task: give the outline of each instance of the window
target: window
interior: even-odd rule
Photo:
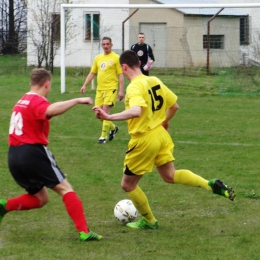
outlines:
[[[85,16],[85,40],[91,40],[91,37],[93,37],[93,40],[99,40],[100,21],[100,14],[98,13],[87,13],[83,16]],[[93,29],[93,33],[92,31]]]
[[[209,40],[207,35],[203,35],[203,49],[207,49],[208,45],[210,49],[224,49],[224,35],[209,35]]]
[[[240,45],[249,45],[249,20],[248,16],[244,16],[246,17],[241,17],[240,20]]]
[[[53,12],[52,17],[52,25],[51,29],[52,33],[53,41],[60,41],[60,14],[54,14]]]

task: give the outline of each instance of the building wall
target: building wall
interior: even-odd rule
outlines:
[[[209,18],[193,17],[189,17],[185,16],[180,12],[173,9],[139,9],[124,25],[124,37],[122,31],[122,22],[133,13],[137,9],[112,9],[105,8],[101,10],[97,9],[91,9],[91,11],[99,11],[101,16],[101,37],[108,36],[112,38],[114,51],[120,54],[124,44],[124,49],[129,49],[131,45],[137,42],[137,36],[140,30],[141,25],[147,24],[151,33],[155,35],[156,42],[146,42],[154,48],[155,60],[159,58],[165,59],[165,63],[159,62],[153,66],[175,68],[198,66],[206,67],[207,53],[203,46],[203,37],[207,32],[207,22]],[[66,57],[65,62],[67,67],[87,67],[91,66],[93,59],[98,53],[103,52],[99,41],[84,41],[84,12],[89,10],[81,8],[71,9],[72,23],[76,24],[74,35],[66,45]],[[238,62],[241,55],[239,51],[239,19],[231,17],[218,17],[211,22],[211,34],[216,34],[225,35],[224,50],[210,50],[210,62],[211,66],[232,66]],[[35,53],[33,45],[28,42],[28,65],[37,65]],[[163,37],[159,38],[156,34],[156,25],[161,28],[163,23],[166,31]],[[87,0],[80,3],[95,4],[107,4],[106,0]],[[108,2],[110,4],[128,4],[128,0],[116,0]],[[60,56],[58,51],[54,61],[54,66],[60,66]],[[34,19],[30,13],[29,7],[28,16],[28,24],[35,23]],[[143,0],[142,4],[155,4],[155,1]],[[140,4],[138,0],[130,0],[130,4]],[[152,39],[151,35],[147,35],[147,39]]]
[[[113,48],[116,52],[120,53],[122,49],[122,22],[128,15],[128,10],[118,9],[113,9],[113,10],[106,8],[101,9],[93,8],[85,9],[87,8],[72,8],[74,9],[69,9],[71,18],[69,23],[73,26],[73,37],[67,37],[68,41],[66,43],[66,57],[65,62],[67,67],[87,67],[91,66],[94,57],[98,54],[103,51],[101,47],[100,41],[86,41],[84,38],[84,13],[90,11],[99,11],[101,19],[100,23],[102,27],[100,31],[100,38],[107,36],[112,38]],[[37,65],[37,51],[29,38],[28,43],[28,57],[27,61],[28,65]],[[83,0],[80,4],[108,4],[108,2],[104,0]],[[33,15],[29,6],[28,15],[28,26],[30,29],[35,22],[35,15]],[[54,60],[54,67],[60,67],[60,52],[58,50]],[[109,2],[109,4],[128,4],[128,0],[114,0]],[[37,10],[35,7],[33,11]],[[61,11],[59,7],[58,12]],[[54,9],[50,9],[51,12]],[[128,37],[126,41],[129,41]]]
[[[240,46],[241,53],[240,58],[240,63],[245,65],[249,65],[250,63],[254,65],[260,65],[260,46],[259,42],[260,32],[260,7],[256,7],[254,8],[236,8],[237,10],[247,14],[249,15],[250,33],[249,41],[249,45]],[[217,0],[219,4],[220,3],[229,4],[227,3],[236,4],[260,4],[260,0]]]
[[[235,66],[239,64],[240,53],[239,46],[239,18],[233,17],[216,17],[210,24],[210,35],[224,35],[224,49],[210,49],[209,62],[210,60],[210,66],[215,67],[224,67]],[[207,35],[207,24],[210,17],[204,18],[200,17],[196,18],[185,17],[185,22],[184,22],[186,33],[187,49],[186,53],[189,52],[192,63],[195,66],[199,66],[204,67],[207,63],[207,49],[203,49],[203,35]]]
[[[149,23],[153,24],[155,29],[153,33],[156,34],[156,24],[160,24],[164,23],[166,27],[166,38],[159,39],[166,44],[162,45],[167,49],[161,51],[160,47],[162,44],[158,44],[154,45],[153,42],[147,42],[153,49],[155,57],[155,60],[162,55],[165,56],[165,67],[183,67],[183,62],[182,58],[183,54],[183,49],[181,48],[181,44],[179,40],[183,32],[183,26],[184,18],[183,14],[173,9],[140,9],[131,18],[130,23],[132,28],[129,33],[130,41],[130,45],[131,45],[137,42],[137,36],[140,31],[140,25],[144,23]],[[142,1],[142,4],[156,4],[155,1],[144,0],[146,1]],[[136,4],[140,2],[136,0],[131,0],[130,4]],[[155,62],[153,66],[156,67],[159,65]],[[151,38],[148,34],[145,38]],[[166,55],[164,54],[166,51]],[[133,10],[130,11],[133,12]]]

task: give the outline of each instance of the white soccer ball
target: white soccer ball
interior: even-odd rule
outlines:
[[[134,221],[138,215],[138,212],[131,200],[127,199],[125,199],[120,201],[119,201],[116,205],[114,209],[114,215],[117,220],[123,223],[126,223]]]

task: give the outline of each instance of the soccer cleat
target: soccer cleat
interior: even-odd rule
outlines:
[[[106,139],[104,138],[100,138],[97,143],[99,144],[103,144],[106,143]]]
[[[115,126],[115,129],[110,131],[109,136],[109,141],[112,141],[115,137],[115,136],[119,129],[118,126]]]
[[[79,232],[79,235],[80,241],[91,241],[96,240],[98,241],[102,239],[103,238],[102,236],[95,233],[91,231],[89,233],[81,232]]]
[[[236,196],[233,190],[224,184],[219,180],[215,179],[208,181],[208,185],[212,188],[213,193],[223,196],[233,201],[234,200]]]
[[[1,223],[1,222],[4,216],[7,212],[6,207],[7,201],[2,199],[0,199],[0,225]]]
[[[146,221],[144,217],[142,217],[139,221],[135,222],[130,222],[126,224],[126,226],[134,229],[157,229],[158,227],[158,221],[156,220],[154,224],[151,224]]]

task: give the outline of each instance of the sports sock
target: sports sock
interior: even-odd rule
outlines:
[[[81,201],[78,197],[76,193],[73,191],[74,192],[69,192],[64,195],[63,197],[63,201],[65,205],[67,213],[71,218],[73,221],[75,226],[79,233],[80,232],[84,232],[88,233],[89,231],[86,218],[85,217],[83,206]]]
[[[150,208],[148,200],[146,196],[142,190],[139,186],[135,186],[137,187],[132,191],[127,193],[129,197],[132,201],[139,213],[146,219],[148,223],[153,224],[156,220]]]
[[[102,131],[101,138],[107,139],[108,132],[110,128],[110,121],[106,120],[103,120],[102,127]]]
[[[24,194],[20,196],[19,197],[13,198],[7,200],[6,209],[7,211],[24,210],[28,210],[32,209],[39,208],[41,203],[39,199],[35,196],[28,194]]]
[[[177,184],[181,184],[189,186],[197,187],[201,187],[210,191],[212,191],[211,187],[208,185],[208,181],[201,177],[202,176],[197,175],[192,172],[191,171],[182,169],[183,170],[176,170],[174,174],[174,183]]]
[[[112,123],[112,121],[108,121],[110,122],[109,129],[110,130],[115,130],[115,124]]]

